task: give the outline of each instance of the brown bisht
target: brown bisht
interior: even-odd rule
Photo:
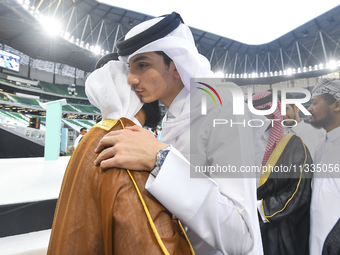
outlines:
[[[171,213],[158,202],[144,187],[149,175],[147,171],[131,171],[131,177],[126,169],[109,169],[104,172],[99,167],[94,165],[94,161],[98,155],[94,151],[100,139],[110,131],[122,129],[126,126],[131,126],[135,124],[128,119],[122,118],[120,120],[106,119],[96,125],[84,136],[71,158],[65,173],[57,205],[47,255],[88,255],[113,254],[117,255],[140,254],[193,254],[193,250],[178,221],[172,219]],[[137,191],[135,184],[137,185],[147,208],[146,212]],[[147,218],[147,211],[153,220]],[[154,223],[155,229],[150,226]],[[160,238],[157,241],[157,234]]]

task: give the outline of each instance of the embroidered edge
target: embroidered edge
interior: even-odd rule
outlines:
[[[94,127],[97,127],[105,130],[108,131],[114,126],[115,126],[118,121],[118,119],[105,119],[97,123]]]
[[[283,137],[277,145],[274,150],[267,162],[266,165],[266,169],[268,169],[270,165],[275,166],[276,163],[281,155],[287,144],[293,135],[291,134],[287,134],[283,136]],[[271,171],[267,171],[262,173],[260,179],[259,183],[259,187],[260,187],[266,182],[269,177],[269,176],[271,173]]]
[[[288,204],[293,198],[298,190],[299,186],[301,182],[303,170],[305,168],[303,168],[300,173],[300,176],[299,181],[295,190],[291,197],[289,198],[284,207],[280,210],[269,216],[265,216],[266,220],[267,218],[268,217],[272,217],[281,212],[286,208]],[[303,145],[305,154],[304,165],[303,163],[304,167],[308,156],[307,155],[306,148],[304,143],[301,138],[302,137],[299,137]]]

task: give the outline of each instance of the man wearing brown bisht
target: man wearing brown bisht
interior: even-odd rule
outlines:
[[[98,154],[94,152],[99,140],[110,131],[123,129],[128,126],[139,125],[157,125],[159,119],[150,120],[150,116],[160,116],[158,105],[159,101],[143,106],[135,91],[126,83],[127,65],[124,66],[126,73],[117,70],[118,65],[120,70],[124,64],[119,61],[109,61],[107,64],[93,72],[86,81],[86,92],[90,102],[101,110],[103,120],[95,125],[88,133],[79,147],[71,158],[65,173],[56,210],[47,255],[86,255],[113,254],[117,255],[138,254],[194,254],[193,250],[179,221],[173,220],[170,212],[165,208],[144,188],[150,173],[143,171],[144,170],[131,172],[126,169],[114,169],[103,171],[93,163]]]

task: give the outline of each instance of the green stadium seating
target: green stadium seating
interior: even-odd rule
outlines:
[[[40,106],[37,100],[35,99],[23,97],[15,96],[16,95],[11,95],[11,97],[17,101],[19,103],[31,105]]]
[[[40,84],[43,87],[44,91],[56,94],[63,95],[68,95],[68,89],[67,91],[68,85],[53,84],[51,83],[41,81]]]
[[[78,112],[69,105],[64,105],[66,106],[62,106],[62,111],[73,112],[77,113]]]
[[[84,105],[72,104],[72,106],[80,110],[80,111],[85,113],[100,114],[100,111],[96,108],[92,106],[86,105]]]

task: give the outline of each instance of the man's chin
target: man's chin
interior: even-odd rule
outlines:
[[[320,121],[310,120],[309,123],[315,128],[320,129],[324,127],[324,122]]]

